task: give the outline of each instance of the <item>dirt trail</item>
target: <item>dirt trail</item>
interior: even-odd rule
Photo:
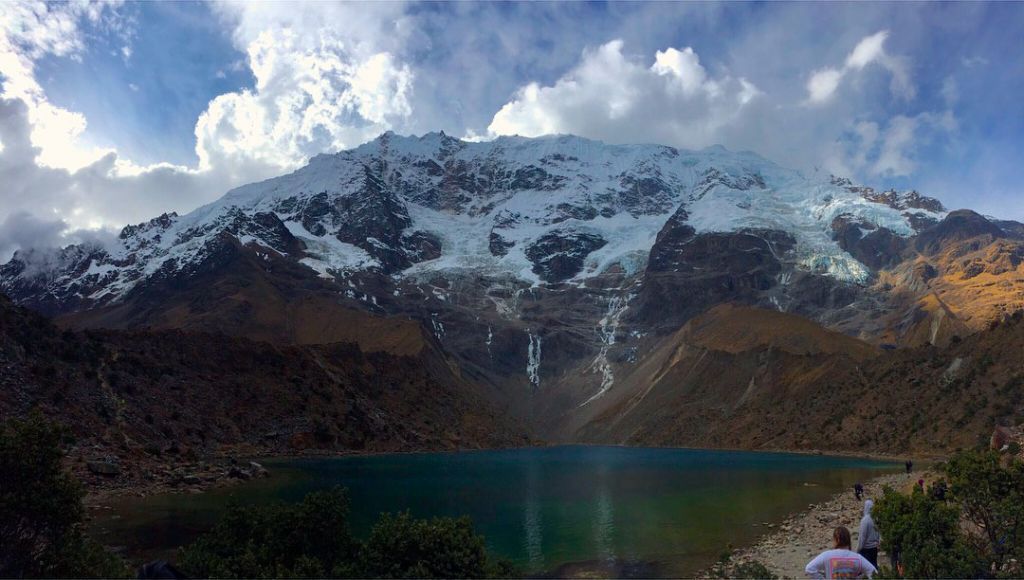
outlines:
[[[858,540],[858,530],[863,511],[863,501],[856,500],[852,489],[840,493],[821,503],[809,505],[807,510],[793,515],[781,524],[773,526],[772,531],[753,547],[741,550],[734,557],[735,561],[759,560],[781,578],[805,578],[804,567],[811,558],[820,552],[832,547],[832,531],[841,524],[851,530],[855,548]],[[924,471],[915,471],[910,474],[902,473],[881,476],[865,483],[865,499],[876,499],[881,497],[883,487],[888,486],[903,490],[911,488],[920,478],[930,482],[931,474]],[[886,566],[890,564],[887,553],[879,552],[879,566]]]

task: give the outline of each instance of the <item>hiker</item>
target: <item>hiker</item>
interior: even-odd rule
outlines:
[[[862,484],[859,482],[854,485],[855,496],[858,501],[862,501],[864,489]]]
[[[827,579],[844,578],[870,578],[877,570],[875,566],[861,555],[851,550],[851,536],[849,531],[846,527],[840,526],[835,529],[833,535],[834,549],[824,551],[808,563],[805,568],[805,572],[809,578]]]
[[[905,463],[906,473],[910,474],[913,468],[913,464],[912,460],[907,459]]]
[[[924,479],[919,479],[917,483],[917,488],[923,492],[925,490],[924,483],[925,483]]]
[[[869,499],[864,502],[864,514],[861,521],[859,529],[858,546],[857,552],[862,556],[876,568],[878,567],[877,559],[880,541],[880,535],[875,526],[871,512],[873,507],[873,501]]]

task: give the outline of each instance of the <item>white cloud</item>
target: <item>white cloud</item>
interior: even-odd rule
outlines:
[[[33,144],[39,147],[38,162],[44,166],[77,169],[92,163],[110,153],[110,149],[95,147],[80,140],[87,124],[83,115],[51,104],[34,75],[35,60],[47,55],[77,59],[85,44],[78,23],[82,19],[97,23],[116,2],[85,3],[81,2],[55,3],[23,1],[6,3],[0,13],[0,70],[2,74],[3,88],[0,97],[20,99],[29,105]]]
[[[873,174],[895,176],[906,176],[911,174],[917,166],[911,157],[911,153],[914,148],[914,138],[920,119],[899,115],[891,119],[882,139],[882,143],[880,152],[872,170]]]
[[[213,98],[196,122],[196,151],[201,163],[196,168],[160,163],[142,167],[112,149],[92,146],[87,139],[85,115],[51,104],[35,77],[35,60],[48,55],[77,60],[86,46],[82,23],[125,26],[108,4],[74,2],[65,4],[23,2],[6,6],[0,13],[0,67],[3,91],[0,97],[0,173],[4,181],[0,201],[0,262],[13,250],[30,242],[42,245],[79,240],[82,229],[115,228],[149,218],[164,211],[188,211],[223,194],[230,187],[270,177],[301,164],[311,155],[358,145],[411,115],[412,72],[388,50],[401,36],[394,33],[401,5],[362,6],[330,4],[258,3],[221,4],[215,7],[248,60],[232,63],[232,71],[250,66],[257,83],[253,88]],[[130,32],[123,32],[120,55],[130,58]]]
[[[727,75],[712,78],[692,48],[658,50],[650,67],[624,54],[622,40],[614,40],[597,48],[585,51],[579,64],[550,86],[529,83],[518,90],[514,99],[504,105],[494,116],[487,129],[490,136],[515,134],[530,136],[554,133],[574,133],[613,142],[658,142],[694,148],[715,144],[720,129],[736,122],[742,111],[761,93],[752,82]]]
[[[919,166],[918,157],[920,149],[940,138],[948,138],[956,134],[959,126],[951,110],[940,113],[923,112],[913,116],[896,115],[889,119],[884,127],[873,121],[859,121],[852,126],[845,148],[839,147],[833,160],[842,170],[835,173],[847,175],[860,173],[878,177],[906,177],[914,174]]]
[[[848,56],[846,60],[846,66],[848,69],[859,70],[874,62],[885,58],[884,44],[889,34],[888,30],[880,32],[862,39]]]
[[[838,87],[844,73],[842,71],[830,68],[826,68],[813,73],[808,82],[807,87],[810,102],[815,103],[825,102],[831,99]]]
[[[225,17],[236,24],[235,42],[246,54],[256,82],[254,89],[221,95],[213,100],[196,124],[196,151],[203,170],[220,164],[260,163],[282,170],[296,167],[314,154],[356,146],[399,123],[411,114],[412,71],[386,50],[379,50],[373,33],[387,24],[371,25],[363,9],[354,6],[247,3],[220,5]],[[353,21],[366,24],[360,31],[351,26]],[[383,19],[394,16],[387,7]]]
[[[912,99],[917,91],[910,80],[906,59],[888,54],[885,50],[885,42],[889,35],[889,31],[883,30],[860,40],[847,57],[841,69],[829,67],[815,71],[808,79],[806,87],[808,95],[806,103],[812,105],[820,105],[828,102],[833,98],[843,79],[852,72],[861,71],[869,65],[876,63],[886,69],[892,77],[890,87],[893,94],[904,99]]]

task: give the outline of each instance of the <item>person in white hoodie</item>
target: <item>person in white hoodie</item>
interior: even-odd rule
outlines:
[[[864,514],[860,523],[858,538],[858,545],[857,552],[861,555],[877,568],[877,559],[880,542],[880,535],[874,523],[872,515],[873,501],[869,499],[864,502]]]
[[[833,535],[835,549],[826,550],[809,562],[805,568],[805,572],[809,578],[820,579],[841,579],[870,578],[878,570],[861,555],[851,550],[851,536],[849,531],[846,527],[840,526],[835,529]]]

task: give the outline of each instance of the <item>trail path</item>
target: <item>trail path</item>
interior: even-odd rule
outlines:
[[[863,512],[863,501],[856,500],[852,488],[838,494],[823,502],[809,505],[807,510],[793,515],[781,524],[772,527],[773,531],[759,541],[755,546],[742,550],[734,557],[734,561],[759,560],[781,578],[805,578],[804,567],[811,558],[824,550],[832,548],[832,533],[835,527],[842,525],[847,527],[853,535],[853,547],[857,546],[859,525]],[[908,475],[904,473],[885,475],[864,483],[866,500],[881,498],[883,487],[888,486],[907,491],[920,479],[930,480],[931,475],[923,471],[915,471]],[[890,564],[887,553],[879,552],[879,566],[886,566]]]

